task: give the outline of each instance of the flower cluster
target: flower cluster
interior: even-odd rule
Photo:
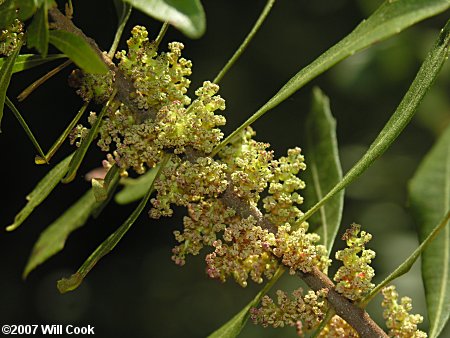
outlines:
[[[358,333],[344,320],[340,316],[336,315],[331,318],[331,319],[317,337],[321,338],[359,338]]]
[[[310,290],[304,297],[302,289],[296,289],[292,294],[292,300],[286,294],[286,293],[280,290],[277,291],[277,304],[268,295],[262,298],[260,308],[251,308],[251,318],[255,324],[260,324],[264,327],[272,326],[273,328],[288,326],[296,326],[298,335],[303,335],[303,329],[308,331],[317,326],[322,321],[325,316],[327,308],[325,299],[327,294],[327,290],[323,289],[316,292]]]
[[[417,329],[417,324],[423,323],[423,317],[418,314],[413,315],[408,313],[412,310],[412,300],[408,297],[402,297],[399,305],[398,300],[398,295],[395,286],[389,286],[382,289],[382,293],[384,298],[382,302],[382,306],[385,310],[383,312],[383,316],[386,320],[386,324],[389,330],[389,337],[408,338],[423,338],[427,337],[427,334]]]
[[[24,35],[23,30],[23,24],[20,20],[16,19],[6,28],[0,30],[0,55],[8,56],[16,49],[19,44],[23,39]]]
[[[344,265],[339,268],[334,277],[336,283],[336,291],[342,294],[346,297],[354,301],[359,301],[375,286],[370,282],[374,276],[374,269],[369,265],[375,256],[374,250],[365,250],[365,244],[371,240],[372,236],[364,231],[360,231],[360,225],[356,224],[352,224],[350,230],[349,228],[341,238],[346,241],[348,247],[343,250],[336,251],[336,259],[342,261]]]

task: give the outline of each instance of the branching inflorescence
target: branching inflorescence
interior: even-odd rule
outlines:
[[[158,165],[166,152],[173,154],[154,185],[157,194],[151,201],[150,217],[157,218],[173,215],[172,205],[183,206],[189,210],[183,221],[183,230],[173,232],[178,245],[173,249],[172,258],[177,265],[184,265],[187,255],[197,255],[205,247],[210,247],[210,253],[206,255],[207,275],[222,281],[233,278],[242,286],[246,286],[249,278],[261,284],[264,277],[271,279],[281,264],[288,267],[291,274],[325,271],[330,262],[325,246],[318,244],[320,237],[314,233],[308,233],[308,223],[302,220],[303,212],[299,209],[304,200],[298,192],[306,186],[297,175],[306,168],[300,148],[289,149],[286,156],[276,159],[268,144],[253,140],[255,132],[249,127],[227,145],[213,158],[208,156],[224,137],[219,127],[225,124],[225,118],[215,112],[225,110],[225,100],[218,95],[219,85],[206,81],[195,93],[196,98],[192,102],[188,95],[192,62],[180,56],[184,45],[174,42],[169,44],[169,53],[158,53],[156,43],[149,40],[145,28],[136,25],[128,42],[128,50],[116,53],[119,75],[125,77],[133,86],[128,100],[139,109],[139,113],[125,102],[118,101],[107,113],[100,125],[98,146],[107,153],[105,166],[116,164],[124,176],[131,170],[142,174]],[[252,320],[265,326],[296,326],[299,333],[317,327],[324,318],[329,306],[326,300],[329,288],[304,293],[300,290],[294,291],[292,301],[280,290],[276,304],[268,296],[263,299],[261,308],[252,310]],[[372,238],[364,232],[359,235],[359,226],[355,225],[344,235],[348,248],[337,253],[336,258],[344,264],[335,275],[336,291],[351,301],[360,301],[372,288],[373,269],[368,265],[375,254],[363,246]],[[111,71],[105,75],[82,74],[78,70],[76,77],[77,92],[86,101],[94,100],[104,104],[112,95],[118,72]],[[338,316],[334,316],[323,331],[329,333],[326,337],[357,336],[351,326]],[[73,131],[71,141],[79,145],[88,132],[89,128],[79,125]],[[225,201],[224,195],[236,197],[245,210],[258,210],[244,213]],[[92,126],[98,117],[96,113],[91,113],[88,121]],[[264,222],[272,227],[262,226]]]

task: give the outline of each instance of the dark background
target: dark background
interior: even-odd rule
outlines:
[[[35,270],[23,282],[21,275],[33,245],[42,231],[90,187],[81,174],[73,183],[58,186],[42,205],[13,233],[4,230],[25,203],[25,197],[50,168],[34,165],[34,149],[10,112],[6,108],[0,138],[2,182],[0,245],[1,274],[0,283],[0,316],[2,324],[53,324],[94,325],[97,337],[204,337],[224,323],[256,294],[260,287],[252,283],[244,290],[231,280],[224,284],[208,279],[204,271],[204,255],[190,258],[182,269],[171,262],[171,248],[175,243],[171,231],[180,228],[183,210],[177,210],[177,217],[155,221],[143,214],[114,250],[93,269],[79,289],[69,294],[59,295],[56,289],[56,280],[73,273],[96,247],[126,219],[136,205],[120,206],[112,203],[97,220],[92,220],[70,236],[63,251]],[[277,157],[283,155],[289,147],[302,146],[303,122],[309,108],[312,87],[318,85],[330,96],[332,111],[337,120],[337,131],[343,168],[346,172],[364,152],[399,103],[448,15],[444,13],[346,60],[313,81],[254,124],[258,139],[271,143]],[[221,82],[221,94],[227,101],[225,134],[229,133],[260,107],[294,74],[347,34],[381,2],[376,0],[294,1],[278,1],[247,51]],[[342,227],[356,221],[375,236],[369,247],[377,251],[374,267],[377,274],[374,283],[379,282],[417,246],[414,222],[407,207],[407,184],[424,155],[450,120],[450,72],[448,62],[435,85],[422,104],[414,119],[391,148],[363,175],[347,189]],[[184,56],[194,61],[191,92],[205,80],[212,80],[249,31],[266,1],[203,0],[208,24],[206,35],[193,42],[171,28],[160,47],[165,48],[169,41],[178,40],[185,44]],[[18,107],[45,150],[51,146],[81,105],[81,101],[67,85],[68,68],[44,84]],[[75,1],[75,23],[98,42],[101,48],[108,50],[116,27],[115,11],[111,1]],[[426,316],[419,262],[412,271],[396,281],[399,293],[413,297],[413,312]],[[14,75],[8,96],[15,97],[32,82],[56,66],[57,62],[34,70]],[[264,329],[248,324],[241,337],[296,337],[294,328]],[[138,24],[146,26],[151,36],[156,37],[161,24],[135,11],[125,31],[122,48],[132,26]],[[83,174],[98,166],[104,155],[93,147],[79,172]],[[274,289],[292,290],[300,286],[299,279],[284,276]],[[381,298],[377,297],[369,309],[379,322]],[[73,150],[66,144],[52,160],[53,165]],[[304,148],[307,163],[308,149]]]

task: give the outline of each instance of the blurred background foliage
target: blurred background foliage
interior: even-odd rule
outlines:
[[[6,111],[3,121],[0,146],[3,150],[2,181],[3,198],[0,237],[1,276],[0,281],[0,319],[7,324],[55,324],[94,325],[97,337],[203,337],[224,323],[255,295],[260,286],[252,283],[244,290],[231,280],[224,284],[208,279],[204,271],[203,256],[189,258],[184,268],[174,265],[170,258],[174,241],[172,231],[180,228],[184,210],[176,210],[176,217],[155,221],[143,214],[113,252],[98,264],[77,291],[59,296],[55,281],[74,272],[97,246],[122,223],[136,205],[118,206],[112,203],[97,220],[92,219],[69,238],[65,250],[31,273],[25,282],[20,278],[30,251],[40,232],[88,189],[90,185],[80,176],[71,184],[59,186],[17,231],[7,234],[3,227],[9,224],[25,202],[25,197],[49,168],[34,165],[34,151],[14,118]],[[390,39],[349,58],[322,75],[254,124],[258,139],[272,144],[276,156],[282,156],[289,147],[302,146],[303,123],[310,106],[312,86],[320,86],[330,98],[332,111],[337,120],[337,132],[344,173],[362,155],[399,103],[448,15],[444,14],[425,21]],[[276,92],[290,77],[347,34],[383,1],[377,0],[277,1],[267,20],[245,54],[221,82],[221,94],[227,101],[225,133],[231,132]],[[406,193],[407,184],[422,158],[450,120],[450,65],[448,62],[413,120],[390,149],[346,191],[342,229],[355,221],[375,236],[369,246],[378,253],[373,264],[377,274],[374,282],[379,282],[418,246],[414,222],[408,209]],[[184,55],[194,62],[191,92],[205,80],[212,80],[250,29],[265,4],[263,0],[241,1],[203,0],[208,24],[206,35],[193,42],[172,29],[167,33],[162,46],[173,40],[185,43]],[[44,148],[48,149],[81,105],[81,101],[66,84],[70,70],[66,70],[45,84],[18,107]],[[115,11],[111,0],[75,2],[74,21],[106,51],[110,46],[116,26]],[[426,316],[419,262],[412,271],[397,281],[399,294],[413,297],[414,312]],[[14,75],[8,94],[12,97],[56,65],[52,64],[35,70]],[[294,328],[264,329],[248,324],[241,337],[296,337]],[[136,24],[144,25],[155,38],[161,24],[135,11],[132,15],[121,45],[123,49],[129,30]],[[99,165],[104,155],[93,148],[79,173],[85,173]],[[300,279],[284,276],[274,289],[292,290],[301,286]],[[369,307],[371,314],[381,323],[380,297],[376,297]],[[67,144],[52,162],[58,161],[72,150]],[[449,327],[441,336],[450,336]],[[337,240],[336,247],[342,247],[342,241]],[[308,162],[308,148],[303,151]]]

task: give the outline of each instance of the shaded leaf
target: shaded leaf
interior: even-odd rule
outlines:
[[[156,168],[152,168],[142,175],[136,179],[126,179],[125,187],[119,192],[115,196],[115,201],[119,204],[128,204],[138,200],[142,198],[148,190],[153,183],[157,172]]]
[[[14,63],[19,53],[21,45],[19,45],[13,53],[7,57],[0,69],[0,126],[1,122],[3,116],[4,106],[6,96],[6,92],[10,82]]]
[[[263,289],[239,312],[225,324],[208,336],[208,338],[232,338],[237,337],[242,330],[245,326],[247,322],[250,315],[250,309],[256,307],[259,303],[262,298],[270,289],[284,272],[286,270],[281,266],[274,275],[271,280],[267,282]]]
[[[65,31],[51,30],[49,33],[49,42],[65,54],[78,66],[88,73],[103,74],[108,71],[107,66],[105,65],[100,57],[85,40],[78,36]]]
[[[70,233],[82,226],[85,223],[95,206],[95,199],[92,190],[91,189],[48,227],[41,233],[38,240],[35,244],[29,259],[23,273],[23,278],[26,278],[29,273],[39,265],[55,254],[63,249],[66,241]]]
[[[0,30],[1,30],[5,28],[11,24],[17,16],[16,9],[16,5],[14,0],[5,0],[0,6]]]
[[[33,248],[23,273],[23,278],[26,278],[28,274],[38,266],[63,249],[68,236],[74,231],[84,225],[90,215],[95,214],[99,208],[103,210],[104,204],[109,200],[107,196],[106,201],[100,202],[96,201],[94,194],[93,189],[90,189],[76,202],[42,232],[39,237]],[[116,170],[109,170],[108,173],[113,172],[108,179],[104,179],[110,183],[118,171]],[[107,193],[110,196],[113,190],[112,184],[110,184]]]
[[[166,21],[168,22],[189,37],[194,39],[199,38],[203,35],[206,29],[206,20],[204,11],[202,6],[200,0],[123,0],[129,3],[134,7],[148,15],[163,22]]]
[[[368,150],[350,170],[345,175],[341,181],[336,185],[317,203],[306,212],[302,218],[303,221],[312,215],[324,204],[337,193],[348,185],[358,177],[378,158],[383,154],[399,135],[412,118],[418,107],[439,73],[448,56],[448,50],[450,38],[450,20],[441,31],[434,45],[424,61],[409,89],[403,98],[396,110],[373,142]]]
[[[40,65],[51,61],[63,58],[68,58],[63,54],[54,54],[43,57],[39,55],[31,54],[22,54],[17,57],[16,61],[13,66],[12,73],[15,73],[23,71]],[[0,68],[4,63],[6,58],[0,58]]]
[[[45,1],[35,14],[32,21],[27,30],[27,44],[28,48],[34,48],[45,58],[47,54],[48,49],[49,33],[48,14],[46,2]]]
[[[356,53],[373,44],[397,34],[412,25],[420,21],[444,11],[450,7],[450,0],[403,0],[401,1],[385,1],[368,19],[363,21],[347,36],[321,55],[310,64],[301,70],[295,75],[266,103],[254,114],[215,148],[211,155],[215,155],[236,136],[241,134],[244,129],[272,109],[285,100],[310,81],[344,59]]]
[[[419,237],[422,242],[432,230],[434,225],[450,210],[450,124],[438,141],[427,155],[417,170],[409,185],[409,197],[412,211],[419,227]],[[439,237],[434,240],[422,255],[422,277],[424,282],[430,326],[429,337],[438,337],[449,318],[450,310],[450,223],[446,227]]]
[[[305,128],[306,140],[306,150],[305,155],[307,166],[304,178],[305,178],[306,188],[304,192],[305,202],[305,207],[309,208],[322,199],[326,193],[342,180],[342,170],[339,157],[338,147],[336,133],[336,122],[331,113],[329,100],[319,88],[314,88],[312,107],[307,119]],[[342,215],[344,199],[344,190],[340,190],[333,198],[320,208],[319,212],[315,214],[309,219],[309,223],[316,227],[316,232],[320,234],[322,243],[327,248],[327,252],[330,253],[340,225]]]
[[[34,146],[40,156],[44,157],[44,154],[40,146],[32,132],[18,110],[8,97],[6,97],[6,103],[7,105],[13,113],[13,114],[19,122],[22,127]]]
[[[14,220],[14,223],[7,227],[6,230],[11,231],[15,229],[22,224],[25,219],[29,216],[36,207],[42,203],[45,199],[61,180],[64,176],[68,169],[71,160],[74,154],[71,154],[58,164],[50,171],[46,175],[36,186],[30,194],[26,198],[28,202],[25,206],[16,216]]]
[[[58,281],[57,284],[58,290],[62,293],[72,291],[78,287],[89,272],[97,263],[100,259],[113,250],[117,244],[131,227],[144,209],[153,191],[153,183],[144,197],[136,208],[123,224],[102,243],[97,248],[82,265],[75,274],[73,274],[69,279],[64,278]],[[171,155],[166,155],[165,157],[158,166],[158,169],[157,178],[165,166],[170,156]]]
[[[86,109],[89,103],[90,102],[85,102],[78,112],[74,118],[59,137],[58,138],[44,157],[40,156],[36,156],[35,159],[35,163],[38,164],[43,164],[48,163],[48,162],[53,156],[69,135],[70,133],[76,125]]]

